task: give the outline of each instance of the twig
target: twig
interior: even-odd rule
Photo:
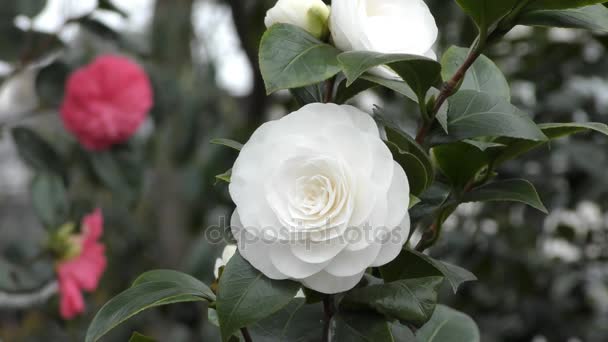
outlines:
[[[0,308],[21,309],[32,307],[38,305],[47,301],[47,300],[58,292],[58,282],[54,280],[39,289],[26,292],[5,292],[0,289]]]
[[[325,317],[324,320],[323,337],[322,341],[326,342],[330,342],[331,339],[330,334],[331,322],[334,314],[333,299],[333,295],[328,295],[323,298],[323,305]]]
[[[329,103],[333,101],[333,96],[335,83],[336,77],[331,77],[333,78],[328,79],[324,84],[325,89],[324,90],[323,102],[325,103]]]
[[[251,342],[253,341],[249,332],[247,328],[245,327],[244,327],[240,329],[241,332],[245,341],[247,342]]]

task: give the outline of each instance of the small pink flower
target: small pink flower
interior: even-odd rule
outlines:
[[[90,150],[104,150],[115,144],[122,143],[128,140],[145,120],[153,104],[153,93],[149,78],[142,68],[126,57],[106,55],[97,58],[94,62],[76,71],[69,77],[66,87],[65,97],[61,109],[61,116],[65,126],[79,141],[84,147]]]
[[[81,292],[84,290],[90,292],[96,289],[106,267],[105,246],[98,241],[103,233],[103,218],[100,208],[83,218],[81,235],[75,237],[80,248],[80,253],[76,256],[68,260],[60,262],[57,267],[59,283],[59,289],[61,298],[60,303],[60,310],[61,316],[65,319],[71,319],[84,311],[85,307],[84,300]]]

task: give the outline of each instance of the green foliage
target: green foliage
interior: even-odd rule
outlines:
[[[70,70],[69,66],[61,62],[54,62],[42,68],[38,73],[36,77],[36,92],[42,105],[50,107],[58,107],[62,102],[64,95],[65,84],[71,70]]]
[[[488,57],[481,55],[467,72],[465,77],[460,86],[460,90],[474,90],[480,92],[484,92],[510,99],[510,86],[499,68]],[[450,80],[465,61],[469,53],[469,49],[453,46],[444,53],[441,61],[442,67],[442,77],[444,81]]]
[[[215,296],[208,287],[191,276],[173,271],[159,270],[161,271],[152,271],[144,274],[134,282],[133,286],[107,302],[95,316],[86,334],[86,342],[93,342],[98,340],[115,327],[130,318],[145,310],[159,306],[182,302],[203,301],[215,301]]]
[[[240,143],[233,140],[227,139],[223,139],[219,138],[221,139],[216,139],[210,140],[211,144],[223,146],[231,148],[235,150],[240,151],[244,145]]]
[[[384,318],[380,315],[372,313],[360,312],[340,312],[335,318],[335,329],[332,341],[333,340],[340,342],[344,341],[355,342],[366,342],[370,341],[379,342],[387,342],[394,341],[389,325]]]
[[[37,171],[53,173],[62,177],[63,178],[65,174],[64,165],[62,158],[51,145],[44,140],[40,135],[30,128],[24,127],[16,127],[12,129],[12,135],[21,159],[33,169]]]
[[[254,341],[266,342],[283,341],[292,341],[309,342],[318,341],[323,328],[323,323],[321,317],[323,317],[323,309],[321,304],[307,305],[305,299],[301,298],[296,298],[275,313],[253,324],[249,330]]]
[[[137,332],[134,332],[131,337],[130,336],[129,342],[155,342],[156,340],[150,337],[144,335]]]
[[[221,329],[222,339],[226,341],[239,329],[259,321],[273,314],[290,303],[299,288],[299,284],[291,281],[278,281],[269,279],[253,267],[237,252],[226,265],[219,283],[220,291],[218,295],[216,307]],[[261,299],[263,299],[263,305],[259,304]]]
[[[424,102],[427,93],[430,88],[437,83],[440,77],[441,65],[435,61],[424,57],[411,55],[399,54],[384,54],[372,52],[346,52],[339,55],[338,59],[347,78],[347,86],[349,86],[365,73],[375,68],[385,65],[389,67],[405,81],[414,92],[420,102]]]
[[[518,22],[525,25],[550,27],[577,28],[585,29],[602,32],[608,32],[608,9],[602,5],[595,5],[591,6],[573,9],[557,10],[544,10],[542,9],[526,12],[519,18]]]
[[[480,337],[479,329],[473,320],[468,316],[443,305],[437,305],[434,313],[429,322],[416,332],[416,337],[419,342],[449,342],[453,341],[480,342]]]
[[[492,136],[497,137],[510,137],[536,141],[543,141],[547,139],[540,129],[526,114],[508,102],[505,98],[487,93],[478,92],[470,90],[462,90],[450,98],[450,105],[448,113],[448,129],[450,137],[459,140],[471,138]]]
[[[422,161],[412,153],[403,150],[395,144],[387,140],[387,144],[393,155],[394,160],[403,168],[408,178],[411,193],[415,195],[421,194],[426,188],[430,181],[428,177],[427,171]]]
[[[68,216],[70,209],[70,203],[68,197],[67,190],[61,177],[53,173],[42,172],[36,175],[31,185],[31,191],[32,205],[39,219],[46,228],[51,230],[56,229],[68,221]]]
[[[444,278],[450,285],[455,293],[463,283],[476,280],[478,279],[470,272],[458,266],[436,260],[422,253],[408,249],[403,249],[397,258],[392,262],[382,267],[381,271],[383,279],[387,282],[393,282],[402,279],[411,279],[427,277],[435,277],[439,276]]]
[[[513,8],[518,4],[519,0],[503,0],[499,1],[491,0],[455,0],[470,17],[471,17],[478,27],[483,36],[486,36],[494,28],[498,21],[510,13]]]
[[[311,85],[328,79],[337,74],[340,70],[337,60],[338,50],[332,46],[320,41],[305,31],[295,26],[287,24],[275,24],[267,31],[261,39],[259,57],[260,69],[266,85],[268,95],[278,90],[303,87]]]
[[[366,308],[374,310],[390,319],[395,319],[420,326],[427,322],[430,318],[434,310],[437,299],[437,292],[439,285],[443,282],[443,277],[428,277],[424,278],[401,279],[383,284],[373,285],[352,290],[346,295],[342,301],[342,306],[349,308]]]
[[[42,11],[46,4],[48,0],[19,0],[17,3],[17,12],[24,15],[28,17],[34,17]]]
[[[525,10],[538,9],[565,9],[581,7],[590,5],[603,3],[607,1],[604,0],[531,0]]]
[[[459,142],[450,144],[440,145],[432,149],[432,155],[437,166],[456,189],[461,189],[474,179],[481,170],[489,164],[490,159],[487,154],[480,150],[479,148],[464,142]]]
[[[547,214],[549,213],[543,204],[534,186],[528,181],[520,179],[516,179],[514,180],[507,180],[486,184],[467,193],[462,198],[463,202],[476,202],[499,201],[511,201],[524,203]]]

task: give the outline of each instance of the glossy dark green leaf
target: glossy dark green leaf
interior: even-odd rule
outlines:
[[[529,181],[521,179],[515,179],[513,180],[505,180],[487,184],[477,188],[463,195],[462,201],[467,202],[507,201],[524,203],[547,214],[548,212],[538,194],[535,188]]]
[[[461,188],[474,178],[488,164],[490,160],[487,154],[483,152],[476,147],[463,142],[447,144],[434,147],[431,151],[432,156],[435,161],[437,166],[456,188]]]
[[[227,341],[234,332],[243,327],[251,325],[277,312],[291,301],[300,287],[299,284],[288,280],[282,281],[271,280],[254,268],[237,252],[230,260],[223,271],[219,284],[220,289],[217,300],[217,311],[220,323],[223,341]]]
[[[34,179],[31,186],[32,205],[38,217],[45,227],[49,229],[56,229],[68,221],[69,217],[70,205],[67,190],[61,177],[53,173],[38,173]]]
[[[519,18],[518,23],[531,26],[555,27],[570,28],[576,28],[585,29],[602,32],[608,32],[608,9],[602,5],[594,5],[580,8],[560,10],[535,10],[525,13]]]
[[[262,37],[259,57],[260,69],[265,82],[267,93],[272,93],[278,90],[303,87],[315,84],[331,78],[341,70],[336,58],[340,51],[334,47],[320,41],[307,32],[295,26],[286,24],[277,24],[270,27]]]
[[[434,176],[428,175],[425,167],[421,160],[413,154],[403,150],[393,143],[388,140],[387,144],[393,155],[394,160],[403,168],[408,178],[411,194],[417,195],[423,192],[429,184],[429,180]]]
[[[510,87],[505,77],[499,68],[490,59],[482,54],[475,62],[467,72],[460,88],[462,90],[474,90],[480,92],[486,92],[509,99],[510,99]],[[445,82],[451,78],[464,63],[469,53],[469,49],[453,46],[444,53],[441,61],[442,67],[442,76]]]
[[[524,140],[505,138],[498,139],[496,142],[500,143],[506,146],[504,149],[498,149],[496,152],[492,151],[492,156],[495,160],[495,164],[498,165],[508,160],[512,159],[541,146],[551,141],[552,140],[575,134],[592,131],[600,133],[608,136],[608,126],[602,123],[551,123],[547,124],[540,124],[539,127],[549,139],[549,141],[541,142],[537,142]]]
[[[430,319],[437,302],[437,292],[439,285],[443,282],[443,277],[431,277],[407,279],[402,279],[377,285],[373,285],[354,289],[349,292],[344,298],[341,303],[344,307],[355,309],[360,309],[365,308],[374,310],[390,319],[395,319],[420,326]]]
[[[129,340],[129,342],[155,342],[156,340],[150,337],[149,337],[137,332],[134,332],[131,336]]]
[[[387,139],[389,142],[395,145],[402,151],[408,152],[416,157],[423,164],[427,177],[427,181],[424,187],[424,189],[428,188],[432,183],[434,178],[434,169],[430,157],[420,145],[411,137],[405,132],[399,128],[396,124],[389,122],[378,115],[376,118],[383,126],[385,130]]]
[[[182,302],[201,301],[207,301],[211,300],[206,293],[202,293],[199,289],[193,287],[189,284],[181,284],[175,281],[156,281],[152,282],[146,282],[128,289],[115,297],[105,304],[96,315],[89,327],[86,336],[85,342],[93,342],[98,340],[115,327],[130,318],[147,309],[159,306]]]
[[[370,89],[380,86],[391,90],[415,102],[419,102],[416,94],[404,81],[388,79],[368,73],[366,73],[360,77],[354,82],[351,85],[347,86],[348,81],[345,80],[339,84],[335,103],[344,103],[351,98],[364,91]]]
[[[434,259],[422,253],[408,249],[404,249],[394,261],[386,265],[381,267],[382,277],[388,282],[396,281],[400,279],[408,279],[437,276],[442,276],[450,284],[455,294],[463,283],[477,280],[476,276],[464,268]]]
[[[37,132],[25,127],[16,127],[12,129],[12,135],[19,154],[23,161],[32,168],[39,171],[53,173],[62,176],[65,174],[64,167],[64,163],[61,157],[50,144],[43,139]]]
[[[525,10],[538,9],[565,9],[574,8],[598,4],[606,2],[605,0],[531,0]]]
[[[324,102],[325,82],[315,84],[299,88],[294,88],[290,89],[291,93],[297,101],[300,106],[312,103],[320,103]],[[333,101],[340,104],[344,102]]]
[[[479,28],[481,32],[489,32],[499,20],[511,12],[511,11],[517,4],[520,0],[456,0],[456,1],[461,7],[473,20]]]
[[[210,141],[211,144],[223,146],[231,148],[235,150],[240,151],[244,145],[236,141],[229,139],[217,138],[219,139],[214,139]]]
[[[36,91],[41,103],[45,106],[54,107],[58,107],[63,100],[65,85],[65,83],[70,72],[70,68],[65,63],[59,62],[54,62],[42,68],[38,73],[36,79]]]
[[[505,98],[487,93],[470,90],[462,90],[449,99],[448,128],[450,137],[460,140],[479,137],[510,137],[536,141],[543,141],[547,138],[540,129],[531,119],[528,115],[509,103]]]
[[[192,276],[178,271],[170,270],[152,270],[154,271],[149,271],[142,274],[133,282],[132,287],[138,286],[150,282],[174,282],[182,286],[191,288],[196,290],[209,301],[215,301],[215,295],[208,286]]]
[[[296,298],[287,305],[272,315],[252,325],[249,329],[253,341],[260,342],[288,341],[307,342],[315,342],[320,340],[323,332],[323,319],[324,315],[322,305],[319,303],[310,305],[302,298]]]
[[[383,54],[374,52],[360,51],[346,52],[339,55],[338,59],[347,78],[347,86],[353,83],[368,71],[375,68],[385,65],[389,67],[394,71],[406,82],[416,95],[418,99],[425,99],[428,90],[439,81],[441,69],[441,65],[436,61],[421,56],[401,54]]]
[[[443,305],[438,305],[429,322],[416,332],[416,337],[419,342],[480,342],[480,335],[479,330],[475,322],[468,316]]]
[[[380,315],[369,312],[341,312],[334,317],[335,325],[332,336],[331,341],[340,342],[392,342],[394,341],[390,327],[386,320]]]

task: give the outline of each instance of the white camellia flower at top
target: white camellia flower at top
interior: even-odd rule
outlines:
[[[334,44],[343,51],[371,51],[383,53],[400,53],[424,56],[434,59],[438,58],[432,49],[438,35],[438,30],[435,20],[424,0],[333,0],[330,21],[330,28]]]
[[[221,258],[217,258],[215,264],[214,269],[214,273],[216,280],[219,276],[219,269],[222,267],[226,266],[229,260],[233,257],[236,252],[237,248],[237,246],[233,245],[227,245],[224,249]]]
[[[243,147],[233,167],[229,192],[237,207],[232,216],[231,227],[241,255],[269,278],[295,280],[314,290],[328,294],[341,292],[351,289],[361,280],[366,268],[384,265],[397,257],[409,235],[410,221],[408,213],[409,197],[409,184],[404,169],[394,161],[390,151],[380,137],[378,126],[371,116],[354,107],[315,103],[303,107],[279,120],[269,122],[261,126]]]
[[[279,0],[274,7],[267,12],[265,19],[265,25],[267,28],[277,23],[291,24],[299,27],[307,31],[316,37],[321,39],[328,34],[328,22],[330,14],[330,8],[321,0]]]

